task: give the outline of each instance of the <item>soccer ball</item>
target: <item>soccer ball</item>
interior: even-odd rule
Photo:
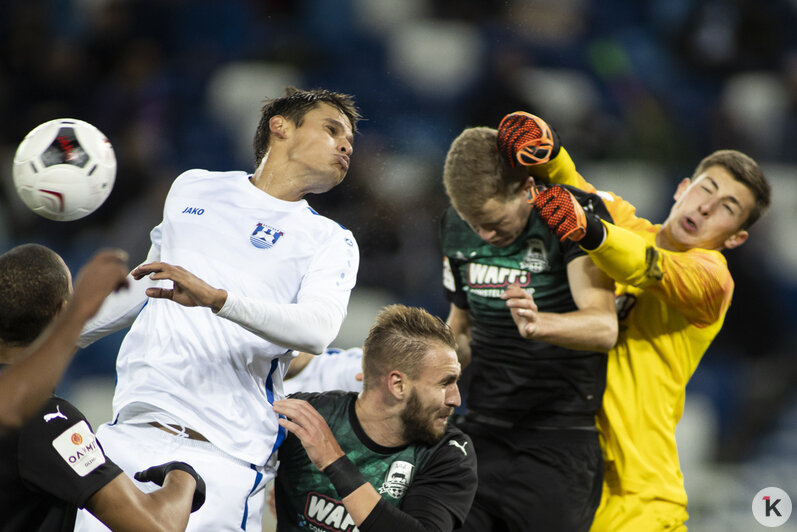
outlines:
[[[17,149],[13,164],[13,178],[15,187],[22,201],[34,212],[48,219],[59,221],[72,221],[86,216],[102,205],[109,195],[114,185],[116,172],[116,158],[110,142],[96,127],[84,121],[73,119],[55,119],[39,125],[26,136]]]

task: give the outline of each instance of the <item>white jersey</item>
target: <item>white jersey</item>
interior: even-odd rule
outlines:
[[[300,392],[320,392],[334,390],[354,391],[358,392],[362,391],[362,381],[356,379],[357,374],[362,372],[362,348],[354,348],[345,350],[330,348],[320,355],[314,356],[303,370],[295,376],[284,381],[284,389],[285,395]]]
[[[153,247],[147,260],[158,260],[182,267],[214,287],[227,289],[229,302],[236,294],[254,300],[286,304],[316,301],[344,316],[359,263],[358,249],[350,231],[313,211],[305,201],[289,202],[276,199],[251,184],[246,173],[189,170],[175,180],[165,202],[163,222],[151,232]],[[241,460],[263,466],[285,435],[272,408],[273,401],[282,397],[282,376],[290,360],[288,347],[273,344],[249,330],[202,307],[185,307],[165,299],[148,299],[123,341],[117,361],[117,385],[113,403],[115,418],[122,410],[121,422],[177,421],[199,432],[220,449]]]

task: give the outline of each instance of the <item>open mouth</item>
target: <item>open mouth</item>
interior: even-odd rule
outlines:
[[[350,163],[348,158],[344,156],[340,155],[336,155],[336,158],[338,162],[343,168],[344,170],[348,170],[349,168]]]
[[[693,233],[697,231],[698,227],[694,220],[693,219],[689,217],[685,217],[682,222],[682,225],[685,230],[690,233]]]

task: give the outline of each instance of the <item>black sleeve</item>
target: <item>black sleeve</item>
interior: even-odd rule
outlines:
[[[418,520],[392,505],[382,498],[377,504],[368,516],[358,528],[362,532],[438,532],[444,530],[452,530],[451,527],[445,529],[433,528],[429,528]]]
[[[451,303],[461,309],[469,309],[466,292],[463,289],[463,282],[459,275],[460,267],[463,262],[449,257],[445,257],[443,269],[443,281],[446,299]]]
[[[439,233],[439,237],[444,254],[443,265],[442,280],[446,299],[451,303],[462,309],[468,309],[467,295],[463,289],[464,280],[460,278],[460,268],[464,261],[445,255],[446,246],[446,234],[447,228],[450,224],[449,217],[453,215],[453,211],[450,208],[445,210],[441,218]]]
[[[385,500],[381,500],[359,527],[360,532],[392,531],[401,532],[448,532],[462,524],[471,506],[477,488],[476,459],[471,440],[467,435],[458,431],[453,435],[445,438],[422,471],[414,478],[410,487],[402,500],[400,509],[391,505]]]
[[[21,478],[30,489],[46,493],[75,506],[82,508],[92,495],[122,473],[121,469],[105,455],[84,415],[70,403],[60,398],[52,398],[41,412],[24,427],[20,435],[18,468]]]
[[[594,193],[590,193],[571,186],[561,185],[565,188],[572,194],[583,208],[586,213],[593,213],[602,219],[613,224],[613,219],[600,196]]]

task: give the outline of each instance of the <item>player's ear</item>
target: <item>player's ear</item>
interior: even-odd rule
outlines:
[[[739,230],[733,234],[724,241],[724,249],[732,249],[737,247],[743,244],[747,240],[749,233],[745,230]]]
[[[269,129],[271,134],[279,138],[286,138],[287,119],[281,115],[276,115],[271,117],[269,121]]]
[[[406,376],[401,372],[397,370],[392,370],[387,377],[387,384],[389,392],[399,401],[403,400],[405,394],[407,390],[407,386],[408,382]]]
[[[682,180],[678,185],[675,193],[673,197],[677,202],[680,198],[688,188],[691,183],[691,178],[687,177]]]
[[[68,300],[67,299],[63,299],[60,303],[57,304],[57,307],[55,315],[57,315],[61,313],[67,305],[68,304]]]

